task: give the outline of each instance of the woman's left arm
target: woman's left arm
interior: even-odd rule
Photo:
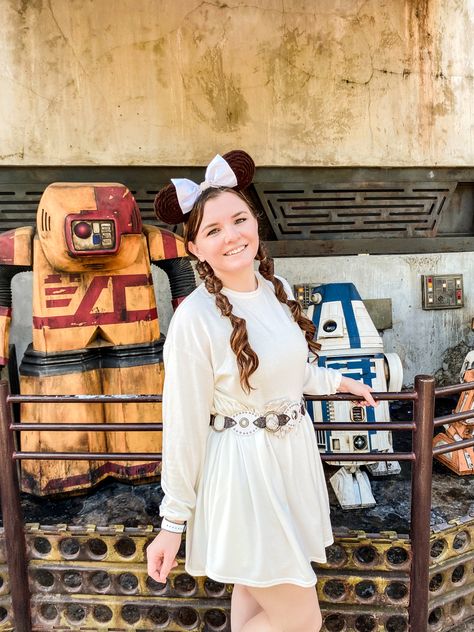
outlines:
[[[307,362],[305,369],[305,376],[304,380],[303,393],[309,395],[325,395],[338,392],[343,393],[350,393],[354,395],[358,402],[362,405],[378,406],[371,394],[373,389],[364,383],[342,375],[339,371],[329,368],[321,367],[311,362]]]

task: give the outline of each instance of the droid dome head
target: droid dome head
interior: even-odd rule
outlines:
[[[383,350],[383,342],[355,286],[351,283],[330,283],[314,287],[312,291],[312,306],[308,313],[316,327],[317,333],[317,341],[321,346],[321,353],[325,355],[329,353],[352,353],[356,351],[375,352]]]
[[[110,270],[122,268],[132,264],[137,258],[140,246],[142,227],[141,217],[134,197],[124,185],[116,183],[74,183],[61,182],[48,185],[40,200],[37,216],[37,234],[47,260],[56,269],[64,271]]]

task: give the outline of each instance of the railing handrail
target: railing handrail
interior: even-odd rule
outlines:
[[[132,431],[143,430],[162,430],[163,426],[162,422],[147,422],[142,424],[137,422],[111,423],[104,424],[81,422],[71,422],[56,422],[52,423],[46,422],[28,422],[12,423],[9,429],[17,431],[39,430],[60,431],[76,431],[80,430],[87,431],[95,430],[100,431],[121,431],[128,430]],[[377,430],[415,430],[416,427],[413,421],[405,422],[390,421],[388,422],[375,422]],[[367,430],[367,422],[331,422],[331,426],[338,430]],[[327,430],[328,422],[313,422],[314,430]]]
[[[49,395],[29,394],[7,394],[7,403],[101,403],[158,403],[162,402],[162,395],[138,394],[123,394],[117,395],[111,394],[103,395],[76,394],[78,395],[64,394]],[[401,401],[406,400],[416,400],[417,396],[416,391],[410,389],[398,392],[373,392],[371,393],[375,400],[385,401],[397,400]],[[354,395],[347,393],[337,393],[330,395],[304,395],[305,399],[312,401],[354,401]]]
[[[452,385],[443,387],[439,387],[435,389],[435,397],[458,394],[466,391],[474,389],[474,381],[469,382],[463,382],[459,384]]]
[[[59,431],[63,432],[92,431],[106,432],[141,431],[158,431],[163,429],[163,424],[159,422],[151,423],[107,423],[104,429],[104,424],[92,423],[72,423],[22,422],[10,424],[10,430],[21,432],[30,431]],[[18,395],[8,394],[7,399],[8,404],[21,403],[51,403],[55,404],[94,403],[142,403],[162,401],[161,395],[54,395]],[[140,461],[144,460],[161,461],[161,453],[122,453],[86,452],[38,452],[14,451],[11,456],[14,461],[29,460],[119,460]],[[387,460],[387,453],[367,451],[362,453],[326,453],[321,455],[322,461],[345,461],[370,462]],[[416,391],[411,390],[393,393],[389,392],[372,392],[375,401],[402,399],[415,401],[417,397]],[[414,421],[406,422],[390,421],[386,422],[377,422],[377,430],[403,430],[414,431],[416,427]],[[311,401],[353,401],[354,396],[348,393],[330,395],[308,395],[304,398]],[[331,427],[335,430],[363,431],[367,429],[367,422],[331,422]],[[390,460],[413,461],[415,457],[413,452],[390,453]],[[313,422],[314,430],[327,430],[327,422]]]
[[[439,426],[452,423],[456,421],[461,421],[469,419],[474,417],[474,411],[472,410],[462,412],[458,413],[451,413],[450,415],[446,415],[434,419],[434,427],[439,427]]]

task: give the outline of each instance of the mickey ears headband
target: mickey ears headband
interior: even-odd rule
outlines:
[[[206,169],[205,180],[199,185],[188,179],[172,179],[172,183],[164,187],[157,195],[154,202],[155,213],[160,220],[168,224],[177,224],[188,220],[190,212],[201,193],[208,188],[229,187],[239,190],[245,189],[252,181],[255,170],[254,160],[245,152],[238,149],[224,154],[224,156],[216,155]]]

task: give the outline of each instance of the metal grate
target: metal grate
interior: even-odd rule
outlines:
[[[5,184],[0,183],[0,224],[2,232],[11,229],[26,225],[34,225],[36,221],[36,214],[42,191],[34,189],[26,183]]]
[[[447,206],[456,186],[455,182],[418,183],[398,182],[394,183],[366,182],[356,183],[318,184],[314,185],[291,183],[256,183],[255,189],[278,239],[322,239],[372,237],[433,237],[437,234],[438,226],[443,210]]]

